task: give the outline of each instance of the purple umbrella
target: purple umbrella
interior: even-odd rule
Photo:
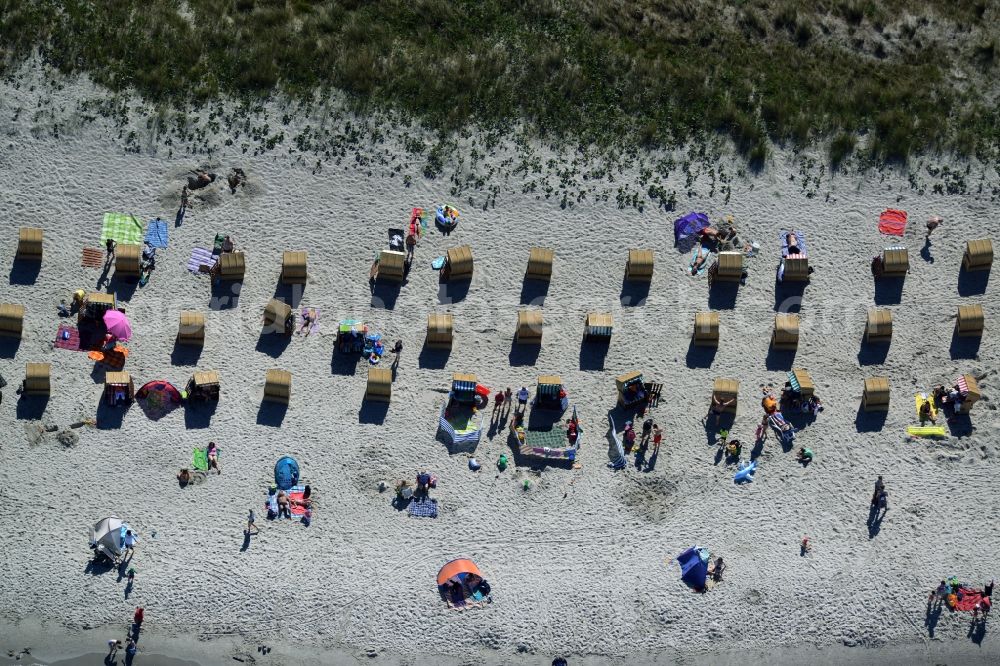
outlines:
[[[703,213],[691,212],[684,216],[677,219],[674,223],[675,243],[681,251],[687,251],[692,247],[697,239],[697,234],[703,229],[709,226],[709,220],[707,215]]]

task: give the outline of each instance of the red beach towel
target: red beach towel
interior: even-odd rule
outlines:
[[[971,589],[963,587],[961,590],[963,595],[962,599],[956,602],[955,610],[968,612],[972,611],[975,607],[983,598],[981,591]]]
[[[55,347],[72,351],[80,351],[80,335],[78,329],[72,326],[65,324],[60,324],[59,326],[54,344]]]
[[[893,209],[887,209],[881,213],[879,220],[879,231],[884,234],[899,236],[903,236],[907,221],[907,214],[905,211]]]

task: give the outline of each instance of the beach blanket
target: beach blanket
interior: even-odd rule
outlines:
[[[88,357],[107,368],[116,371],[120,371],[124,366],[129,352],[127,348],[116,344],[113,350],[107,351],[102,351],[96,350],[88,353]]]
[[[945,437],[946,435],[944,426],[940,425],[934,425],[930,426],[907,426],[907,434],[912,437]]]
[[[903,236],[907,221],[907,212],[895,209],[886,209],[880,216],[878,226],[880,232],[888,235]]]
[[[310,326],[309,333],[314,334],[319,331],[320,308],[315,308],[303,307],[300,313],[300,317],[299,328],[304,323],[307,312],[311,309],[315,312],[315,318]]]
[[[422,228],[426,229],[428,225],[427,219],[425,218],[423,209],[421,208],[415,207],[411,209],[411,215],[410,222],[419,221]]]
[[[92,268],[103,268],[105,261],[105,251],[95,248],[82,248],[81,266]]]
[[[691,271],[694,266],[696,260],[699,256],[706,257],[709,253],[709,249],[703,246],[696,246],[692,251],[692,252],[688,266],[686,270],[686,274],[691,275]],[[707,260],[702,262],[695,275],[700,276],[708,269],[709,262]]]
[[[192,452],[192,466],[195,470],[206,471],[209,469],[208,462],[207,453],[205,449],[198,448],[194,448]]]
[[[300,517],[304,515],[307,509],[299,503],[304,500],[304,485],[296,485],[287,491],[287,495],[291,503],[291,515]]]
[[[141,245],[143,236],[143,225],[135,216],[121,213],[108,213],[104,215],[100,242],[103,246],[109,238],[120,244],[128,244]]]
[[[794,254],[791,256],[807,257],[808,253],[804,235],[801,231],[795,230],[790,232],[788,231],[782,230],[779,237],[782,248],[781,252],[783,257],[789,257],[787,237],[790,233],[796,240],[796,244],[799,250],[799,254]]]
[[[168,245],[168,234],[166,221],[157,219],[148,222],[145,240],[151,246],[157,248],[166,248]]]
[[[211,270],[215,263],[215,258],[210,250],[196,247],[192,251],[191,255],[187,264],[187,270],[195,274],[202,273],[201,267],[204,266]]]
[[[982,600],[983,596],[981,591],[965,587],[959,587],[962,594],[962,598],[956,601],[954,609],[957,611],[971,612]]]
[[[414,517],[437,518],[438,514],[438,509],[437,500],[433,499],[413,499],[409,504],[407,508],[407,512],[409,516]]]
[[[72,351],[80,351],[81,347],[79,330],[77,328],[67,324],[60,324],[57,333],[54,345],[55,347]]]
[[[937,410],[933,400],[924,393],[919,393],[915,395],[915,406],[918,419],[920,418],[920,408],[924,402],[928,402],[930,405],[930,419],[937,419]]]

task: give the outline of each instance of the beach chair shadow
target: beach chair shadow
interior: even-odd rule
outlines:
[[[953,331],[949,351],[951,359],[977,359],[982,339],[981,337],[962,337],[957,334],[957,331]]]
[[[546,280],[538,280],[525,277],[523,280],[520,296],[520,304],[525,305],[531,305],[542,306],[549,290],[550,282]]]
[[[438,303],[444,305],[455,303],[463,300],[467,297],[471,284],[471,280],[466,280],[446,281],[442,279],[439,281],[438,296]]]
[[[987,288],[991,271],[968,271],[961,267],[959,274],[957,287],[959,295],[964,297],[966,296],[981,295],[986,293]]]
[[[888,277],[884,276],[875,280],[874,291],[874,301],[876,305],[897,304],[901,302],[902,295],[905,279],[902,277]]]
[[[361,405],[358,412],[358,422],[362,424],[383,425],[389,408],[389,403],[381,401],[364,400]]]
[[[13,359],[16,355],[21,343],[21,337],[16,338],[0,338],[0,358]]]
[[[242,281],[224,281],[213,279],[210,300],[208,305],[211,310],[218,311],[235,308],[238,306],[241,292],[243,287]]]
[[[946,420],[949,431],[952,436],[959,437],[963,437],[971,435],[975,430],[969,414],[953,414],[951,418]]]
[[[713,310],[734,309],[739,291],[740,284],[736,282],[728,282],[717,280],[709,287],[708,303],[708,307]]]
[[[689,343],[685,361],[688,368],[710,368],[718,351],[717,347],[700,346],[696,345],[693,337]]]
[[[421,349],[418,359],[418,367],[422,369],[443,369],[446,365],[451,353],[451,348],[431,348],[425,343]]]
[[[171,352],[171,365],[197,365],[203,349],[201,346],[189,345],[185,345],[176,341]]]
[[[509,353],[509,366],[534,366],[536,363],[541,350],[541,344],[524,344],[512,341]]]
[[[779,350],[771,346],[766,357],[765,362],[766,369],[770,371],[787,371],[792,369],[796,354],[796,350]]]
[[[776,281],[774,293],[774,308],[775,312],[791,314],[800,312],[805,289],[807,283],[803,282],[788,281],[780,282]]]
[[[16,418],[20,420],[39,420],[43,415],[47,407],[49,400],[49,396],[30,396],[22,394],[17,402],[16,409]]]
[[[101,430],[119,429],[122,425],[125,415],[131,407],[133,403],[131,402],[125,405],[117,406],[107,405],[103,392],[96,410],[96,427]]]
[[[869,412],[865,411],[859,406],[855,421],[856,431],[860,433],[867,432],[878,432],[882,430],[887,419],[887,411],[877,411]]]
[[[382,281],[376,281],[371,290],[371,307],[378,309],[392,310],[395,306],[401,290],[402,283],[393,283]]]
[[[215,413],[218,406],[218,401],[213,400],[209,401],[189,402],[185,405],[184,413],[186,429],[199,429],[208,428]]]
[[[335,347],[331,359],[331,374],[347,376],[352,376],[356,374],[359,363],[360,354],[348,354],[340,353]]]
[[[108,291],[115,294],[116,298],[119,302],[128,302],[134,295],[138,287],[138,277],[120,277],[114,273],[108,283]]]
[[[873,344],[862,341],[857,357],[858,361],[860,365],[876,365],[883,364],[886,360],[891,345],[888,343],[883,343]]]
[[[623,307],[638,307],[645,304],[649,294],[651,286],[651,282],[645,282],[623,279],[619,298],[620,302]]]
[[[581,343],[579,355],[579,369],[582,371],[600,371],[605,369],[605,362],[609,349],[609,343],[605,342],[598,342],[583,340]]]
[[[276,332],[266,327],[262,330],[255,348],[258,352],[266,354],[274,358],[278,358],[287,348],[291,342],[292,336],[287,335],[283,332]]]
[[[278,283],[274,293],[273,298],[287,304],[292,308],[293,312],[297,312],[300,306],[305,286],[304,284],[284,284]]]
[[[266,400],[262,400],[259,407],[257,415],[256,422],[259,425],[271,427],[281,427],[288,410],[289,405]]]
[[[40,273],[41,261],[29,261],[14,259],[9,275],[9,284],[16,285],[29,286],[35,284]]]

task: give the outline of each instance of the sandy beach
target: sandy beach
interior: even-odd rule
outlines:
[[[101,94],[81,80],[56,90],[39,81],[0,85],[1,249],[10,277],[0,285],[0,302],[25,305],[23,340],[3,342],[0,371],[8,383],[1,406],[0,491],[5,581],[0,588],[1,654],[32,646],[32,658],[46,664],[103,651],[110,631],[123,635],[136,605],[147,611],[140,651],[181,659],[162,663],[334,663],[546,664],[562,653],[573,663],[989,663],[1000,655],[990,624],[973,630],[970,613],[927,613],[927,593],[948,575],[980,587],[996,575],[998,426],[996,402],[998,279],[959,281],[966,240],[995,236],[1000,205],[990,190],[998,175],[990,165],[972,164],[966,180],[988,184],[949,195],[931,170],[822,172],[806,155],[778,152],[762,172],[750,175],[727,161],[690,179],[677,167],[662,182],[679,193],[676,211],[617,206],[615,188],[642,189],[639,169],[593,184],[593,194],[565,205],[528,182],[559,181],[562,162],[515,174],[512,147],[499,146],[475,167],[495,178],[477,190],[464,186],[471,164],[449,161],[441,177],[428,179],[396,134],[333,158],[291,148],[309,119],[271,120],[287,138],[273,151],[242,150],[249,134],[210,127],[211,154],[191,151],[212,120],[200,115],[187,141],[148,129],[138,110],[125,124],[85,119],[81,101]],[[96,290],[101,269],[81,267],[82,248],[100,248],[101,221],[108,211],[167,221],[169,240],[146,287],[109,277],[135,328],[125,368],[138,384],[161,378],[182,387],[196,369],[218,370],[222,394],[216,408],[181,407],[154,422],[138,407],[101,409],[104,374],[84,353],[55,348],[58,303],[77,289]],[[474,373],[490,389],[529,387],[544,373],[561,376],[584,433],[577,466],[495,465],[511,449],[505,422],[485,432],[474,453],[483,470],[469,471],[469,453],[452,453],[436,435],[452,373]],[[715,377],[739,379],[739,406],[730,436],[752,443],[764,386],[782,387],[791,364],[808,369],[826,408],[795,437],[816,454],[805,468],[771,436],[758,453],[758,473],[751,484],[733,484],[734,466],[716,458],[715,430],[703,426]],[[734,218],[741,237],[761,245],[732,301],[686,273],[690,254],[675,250],[672,220],[690,210]],[[654,464],[609,469],[608,414],[616,407],[615,377],[632,369],[665,387],[653,417],[665,433]],[[429,208],[449,201],[462,211],[450,236],[428,227],[404,285],[369,290],[369,266],[393,227],[405,227],[413,206]],[[364,403],[367,362],[350,363],[333,350],[338,320],[361,319],[404,348],[387,409]],[[965,428],[947,426],[943,439],[907,439],[906,426],[916,424],[914,395],[967,373],[976,377],[983,395]],[[290,296],[278,282],[284,250],[307,250],[309,276],[298,305],[320,309],[319,333],[287,339],[261,333],[261,311],[270,298]],[[314,523],[263,520],[263,504],[277,458],[293,455],[315,494]],[[111,513],[126,519],[139,535],[132,590],[119,573],[89,567],[88,528]],[[440,566],[457,556],[474,559],[492,586],[492,604],[460,612],[445,607],[434,581]],[[237,294],[185,269],[193,247],[210,247],[217,233],[231,234],[246,259],[246,276]],[[804,232],[815,272],[801,295],[774,290],[782,229]],[[411,518],[391,505],[392,485],[423,470],[437,475],[438,518]],[[726,560],[726,579],[704,595],[683,585],[675,556],[695,544]],[[233,195],[222,181],[196,193],[180,226],[173,221],[187,172],[197,168],[246,170],[248,182]],[[899,293],[876,287],[869,268],[871,257],[894,243],[908,247],[911,267]],[[430,261],[464,243],[472,248],[476,270],[468,286],[441,285]],[[52,363],[52,393],[43,410],[13,393],[29,362]],[[799,309],[802,335],[794,359],[768,350],[776,310]],[[219,443],[222,473],[182,489],[174,477],[209,440]],[[11,267],[20,225],[44,229],[44,258],[36,275]],[[866,312],[875,306],[893,311],[893,342],[883,354],[861,350]],[[986,312],[986,335],[974,350],[952,339],[957,307],[980,303]],[[545,333],[537,354],[512,341],[521,302],[543,309]],[[614,335],[604,357],[581,345],[584,317],[591,310],[614,315]],[[173,344],[182,309],[206,314],[205,349],[193,356]],[[452,312],[456,339],[450,355],[423,349],[427,314]],[[648,294],[622,281],[629,248],[652,248],[656,265]],[[694,314],[720,312],[720,345],[714,356],[689,347]],[[892,400],[884,420],[859,411],[863,380],[888,376]],[[264,374],[273,367],[293,373],[288,411],[262,407]],[[538,244],[556,251],[548,289],[522,281],[530,248]],[[876,529],[866,524],[874,479],[882,474],[890,495],[889,511]],[[876,223],[886,207],[908,211],[904,237],[881,236]],[[97,418],[71,447],[42,431]],[[246,513],[255,508],[261,533],[245,542]],[[924,221],[935,214],[946,220],[925,246]],[[345,118],[330,118],[329,129],[344,132]],[[806,534],[813,551],[799,555]]]

